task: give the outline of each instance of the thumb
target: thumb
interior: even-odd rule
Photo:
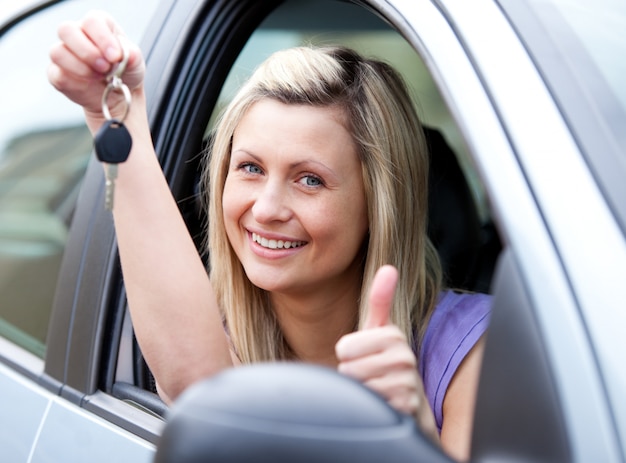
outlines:
[[[398,278],[398,272],[396,268],[390,265],[384,265],[376,273],[370,290],[368,312],[362,329],[370,329],[384,326],[389,324],[390,314]]]

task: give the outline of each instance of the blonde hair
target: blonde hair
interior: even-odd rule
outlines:
[[[266,291],[254,286],[248,279],[228,240],[225,229],[221,199],[228,170],[233,133],[248,109],[259,100],[269,98],[288,104],[322,107],[331,106],[342,108],[345,113],[360,156],[368,210],[369,230],[366,246],[362,285],[358,316],[361,324],[367,309],[367,296],[376,270],[385,263],[398,267],[400,277],[391,316],[392,322],[399,326],[412,344],[421,339],[441,286],[441,270],[438,256],[427,235],[427,203],[428,155],[424,134],[403,81],[390,66],[382,62],[364,58],[352,50],[341,47],[300,47],[277,52],[265,61],[241,89],[223,114],[216,128],[210,152],[210,160],[203,174],[204,191],[209,191],[209,214],[207,250],[210,257],[211,280],[235,351],[243,363],[288,359],[294,357],[282,334]]]

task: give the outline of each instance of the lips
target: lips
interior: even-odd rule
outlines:
[[[297,248],[302,246],[307,243],[304,241],[292,241],[277,239],[269,239],[262,236],[256,233],[251,233],[252,239],[254,242],[265,248],[270,249],[286,249]]]

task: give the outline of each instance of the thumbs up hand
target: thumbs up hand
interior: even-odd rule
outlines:
[[[390,322],[390,315],[398,277],[398,271],[393,266],[383,266],[376,273],[369,296],[369,308],[362,330],[343,336],[337,343],[335,349],[339,363],[338,368],[340,372],[358,380],[385,398],[390,405],[400,412],[414,416],[426,434],[431,436],[437,436],[435,421],[426,398],[422,381],[418,373],[416,358],[405,336],[399,328]]]

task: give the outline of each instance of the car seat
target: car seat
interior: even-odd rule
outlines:
[[[476,204],[468,183],[455,154],[439,131],[428,127],[424,127],[430,158],[428,207],[429,211],[428,234],[439,254],[443,268],[446,286],[457,289],[487,292],[496,257],[500,247],[495,228],[489,223],[481,224]]]

